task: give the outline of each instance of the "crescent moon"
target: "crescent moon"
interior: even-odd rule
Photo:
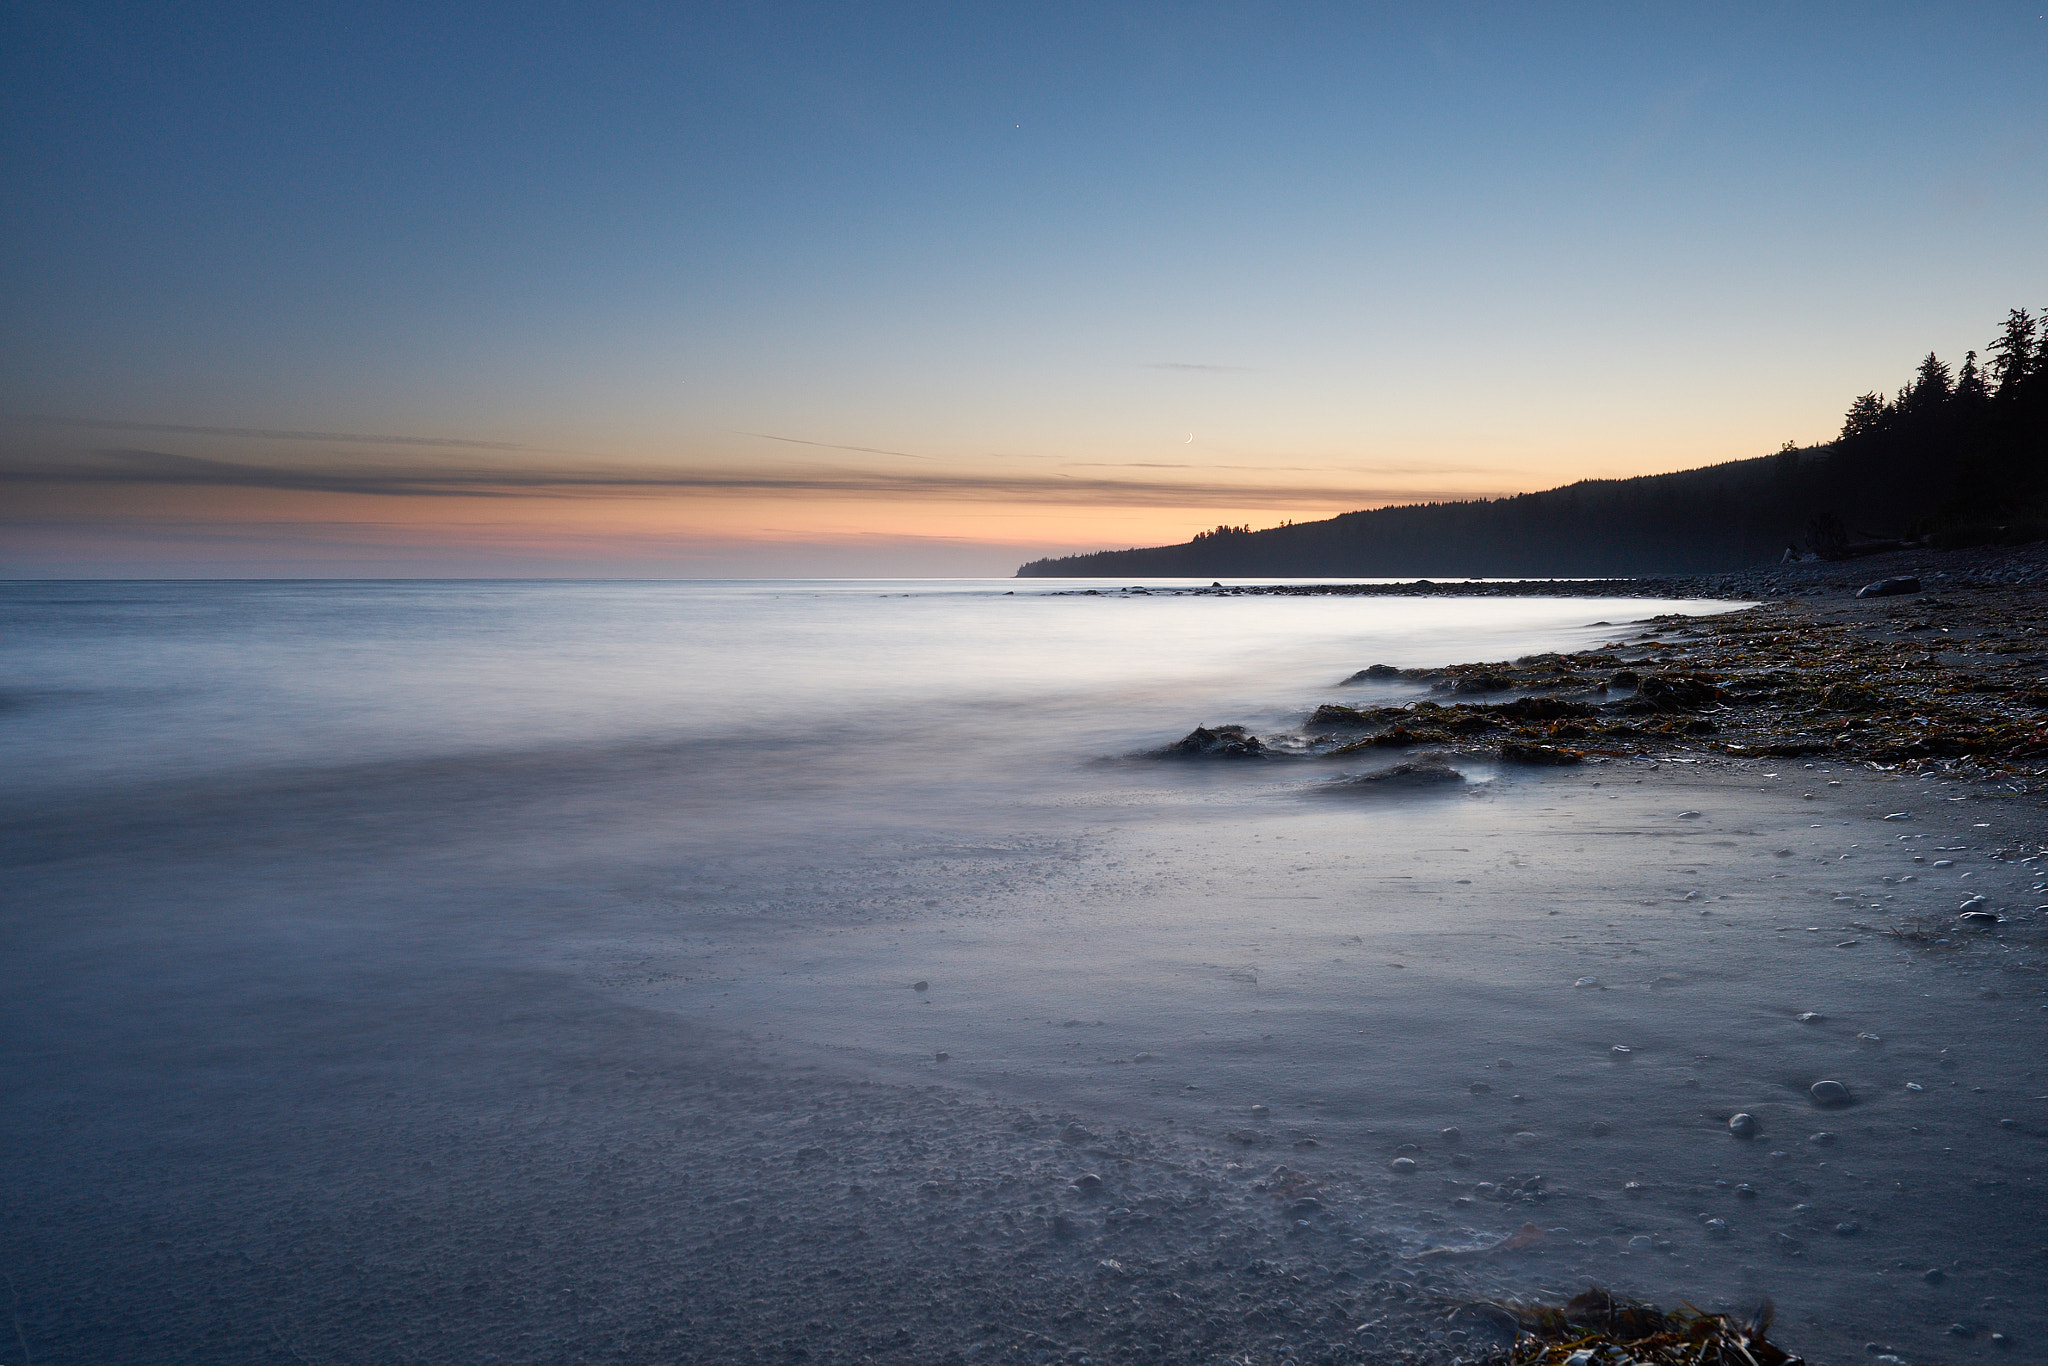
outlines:
[[[1186,438],[1183,444],[1191,444],[1193,439],[1192,433],[1189,433]]]

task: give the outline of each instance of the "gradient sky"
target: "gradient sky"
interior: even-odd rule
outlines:
[[[117,5],[13,3],[0,12],[0,271],[0,574],[1001,574],[1038,555],[1177,540],[1220,522],[1268,525],[1392,502],[1521,491],[1587,477],[1666,471],[1830,439],[1855,393],[1903,384],[1920,354],[1983,348],[2007,308],[2048,302],[2048,5],[1022,5]]]

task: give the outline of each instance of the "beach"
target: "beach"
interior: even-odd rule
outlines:
[[[1736,1315],[1775,1300],[1774,1341],[1810,1360],[1965,1361],[2040,1350],[2048,1142],[2038,734],[2040,609],[2025,558],[1964,555],[1875,566],[1707,601],[1498,628],[1546,647],[1523,655],[1436,658],[1421,625],[1373,628],[1393,658],[1319,637],[1269,693],[1212,664],[1185,696],[1136,693],[1125,675],[1029,712],[970,691],[942,750],[886,707],[865,750],[826,742],[846,713],[793,697],[770,744],[737,712],[671,742],[589,740],[584,706],[519,725],[557,744],[418,758],[345,735],[353,768],[295,757],[309,722],[281,730],[260,773],[173,754],[146,782],[101,792],[86,759],[7,812],[7,1170],[0,1225],[20,1355],[39,1361],[1481,1361],[1502,1341],[1475,1301],[1559,1302],[1589,1286]],[[1252,762],[1149,757],[1194,727],[1242,723],[1269,751]],[[1253,601],[1078,605],[1080,610],[1338,610],[1303,586],[1236,585]],[[1430,753],[1456,782],[1346,786]],[[1859,601],[1853,588],[1906,568],[1935,590]],[[1653,695],[1643,677],[1693,678],[1712,693]],[[1540,716],[1534,697],[1577,699],[1585,713]]]

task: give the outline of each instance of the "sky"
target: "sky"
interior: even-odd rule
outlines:
[[[1904,384],[1921,355],[1983,349],[2009,308],[2048,302],[2048,4],[1207,5],[49,4],[16,0],[0,12],[0,577],[1002,575],[1039,556],[1186,540],[1194,531],[1693,467],[1832,439],[1853,396]]]

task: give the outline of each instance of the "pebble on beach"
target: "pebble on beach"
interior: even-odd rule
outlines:
[[[1809,1089],[1809,1094],[1816,1104],[1825,1108],[1834,1108],[1844,1106],[1851,1102],[1852,1097],[1847,1087],[1839,1082],[1831,1080],[1821,1080],[1814,1083]]]
[[[1728,1129],[1733,1136],[1740,1139],[1752,1139],[1758,1136],[1761,1130],[1760,1122],[1750,1113],[1737,1113],[1728,1121]]]

